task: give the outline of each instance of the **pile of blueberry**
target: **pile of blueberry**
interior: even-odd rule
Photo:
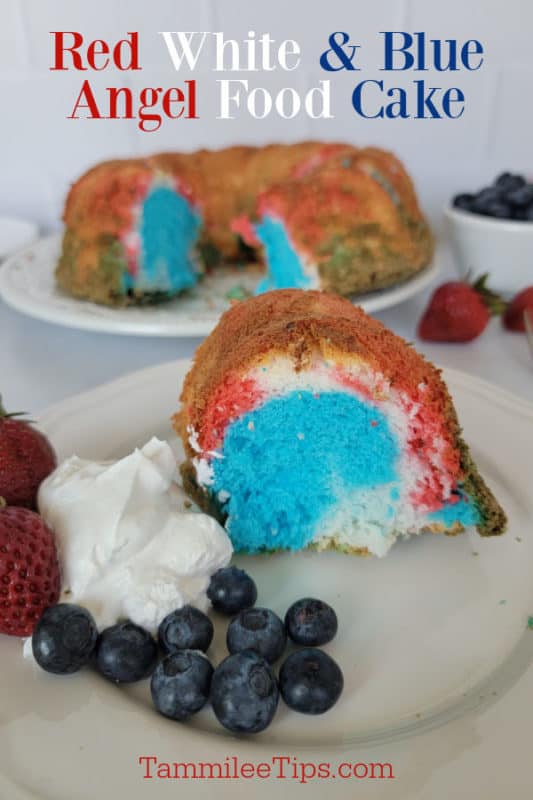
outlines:
[[[527,182],[523,176],[505,172],[498,177],[491,186],[483,188],[475,194],[463,193],[454,197],[453,204],[456,208],[474,213],[496,218],[526,221],[533,221],[533,184]]]
[[[277,708],[280,694],[287,705],[297,711],[309,714],[322,714],[335,704],[343,690],[343,675],[337,663],[319,647],[333,639],[338,628],[335,610],[319,599],[303,598],[288,609],[283,622],[272,610],[256,606],[257,588],[251,576],[236,567],[225,567],[212,576],[207,594],[215,610],[232,618],[227,628],[226,641],[229,655],[214,669],[206,654],[214,635],[213,623],[202,611],[187,605],[169,614],[159,625],[157,641],[145,630],[129,621],[121,622],[98,633],[94,620],[86,609],[72,604],[60,604],[46,609],[35,628],[32,639],[32,651],[37,662],[44,670],[57,674],[73,673],[91,662],[105,678],[118,683],[131,683],[151,676],[151,694],[155,708],[166,717],[182,722],[196,713],[209,701],[219,722],[232,732],[252,733],[264,730],[271,723]],[[289,654],[282,663],[277,678],[272,666],[284,653],[289,639],[302,647]]]

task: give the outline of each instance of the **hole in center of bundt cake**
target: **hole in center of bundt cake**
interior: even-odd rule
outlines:
[[[128,271],[125,276],[125,290],[147,293],[153,292],[175,294],[194,285],[197,280],[197,268],[195,262],[195,249],[202,220],[187,198],[169,186],[159,185],[152,188],[147,195],[141,207],[137,227],[138,243],[139,250],[135,270]]]
[[[226,430],[221,457],[213,460],[214,482],[211,488],[220,497],[230,495],[224,507],[228,516],[227,527],[236,549],[250,551],[303,548],[320,535],[320,524],[336,506],[356,490],[370,490],[376,486],[390,485],[392,492],[399,482],[398,470],[399,446],[383,413],[371,404],[360,400],[351,394],[337,391],[315,393],[310,391],[293,391],[284,396],[275,397],[231,423]]]

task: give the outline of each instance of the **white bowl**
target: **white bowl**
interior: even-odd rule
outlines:
[[[458,266],[463,275],[478,276],[484,273],[489,273],[489,285],[498,291],[513,294],[528,286],[533,285],[533,222],[496,219],[450,207],[444,209]]]

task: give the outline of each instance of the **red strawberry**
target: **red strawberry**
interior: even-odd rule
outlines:
[[[60,590],[60,575],[53,533],[39,515],[25,508],[0,507],[0,632],[17,636],[27,636],[31,634],[44,609],[57,602]]]
[[[57,464],[56,456],[47,438],[28,423],[20,419],[15,419],[19,415],[6,414],[0,402],[0,496],[4,498],[8,505],[21,506],[33,509],[37,508],[37,491],[41,483],[55,468]]]
[[[515,331],[525,332],[525,327],[524,312],[528,310],[533,323],[533,286],[530,286],[518,293],[510,302],[503,316],[503,324],[508,330]]]
[[[465,342],[473,340],[483,332],[488,323],[491,313],[500,313],[503,308],[502,301],[485,286],[487,276],[485,274],[472,285],[464,281],[452,281],[444,284],[435,291],[419,323],[418,334],[421,339],[428,341],[453,342]]]

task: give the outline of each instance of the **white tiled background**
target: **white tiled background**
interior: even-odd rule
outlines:
[[[531,149],[533,126],[533,45],[533,0],[326,0],[92,0],[0,0],[0,212],[36,219],[46,230],[59,226],[63,198],[71,180],[98,159],[162,150],[220,146],[231,143],[259,143],[317,137],[380,145],[395,151],[405,162],[416,182],[423,204],[437,223],[441,206],[455,190],[475,188],[504,168],[533,172]],[[216,79],[224,76],[209,71],[210,63],[205,59],[197,73],[200,121],[166,121],[157,133],[141,133],[133,121],[67,120],[85,74],[51,72],[51,30],[78,30],[86,37],[115,41],[131,30],[139,30],[142,72],[124,74],[109,70],[88,75],[96,92],[126,80],[134,87],[179,85],[188,75],[174,71],[158,30],[222,30],[228,36],[243,38],[251,28],[258,33],[268,32],[276,39],[295,38],[303,50],[302,66],[297,72],[245,75],[255,84],[273,88],[290,85],[303,88],[330,76],[335,120],[313,121],[302,115],[289,122],[274,116],[259,122],[243,114],[235,121],[215,121]],[[351,88],[362,78],[382,78],[390,85],[408,86],[422,76],[432,85],[460,86],[467,95],[466,111],[460,120],[365,120],[356,116],[350,105]],[[425,31],[430,38],[481,39],[486,51],[485,63],[479,72],[438,76],[434,73],[379,73],[381,30]],[[363,44],[364,73],[324,73],[317,64],[320,53],[328,47],[327,36],[334,30],[348,30],[353,41]]]

